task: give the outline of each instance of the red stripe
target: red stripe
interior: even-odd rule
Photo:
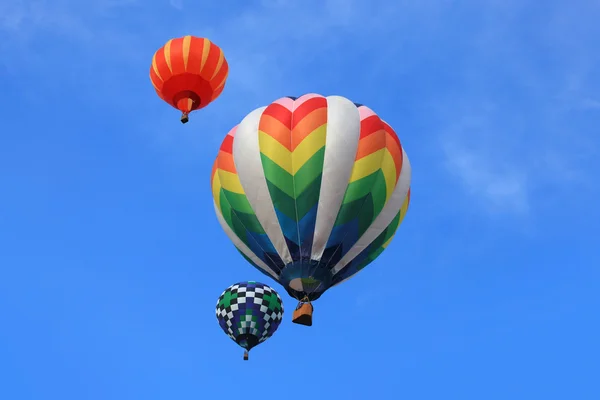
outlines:
[[[384,125],[381,120],[377,115],[373,115],[366,118],[361,121],[360,132],[360,140],[380,130],[384,129]]]
[[[400,148],[401,150],[402,148],[402,146],[400,141],[399,138],[394,130],[390,125],[383,121],[382,121],[384,128],[396,142]]]
[[[292,124],[291,129],[293,129],[307,116],[316,109],[323,108],[327,108],[327,99],[324,97],[315,97],[308,100],[301,104],[298,108],[294,109],[293,113]]]
[[[227,153],[232,154],[233,144],[234,136],[227,135],[223,141],[221,145],[220,150]]]

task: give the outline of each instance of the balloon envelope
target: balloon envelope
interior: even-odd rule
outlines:
[[[282,300],[277,292],[269,286],[258,282],[250,281],[237,283],[226,289],[219,298],[216,307],[216,316],[220,326],[226,334],[240,346],[248,351],[273,335],[280,325],[284,312]]]
[[[173,107],[181,111],[185,116],[192,111],[203,108],[212,102],[222,93],[228,76],[229,68],[223,52],[219,47],[207,39],[193,36],[186,36],[181,38],[171,39],[154,54],[150,71],[150,78],[158,96]]]
[[[309,94],[298,98],[284,97],[265,107],[252,111],[224,139],[213,168],[212,187],[216,213],[221,225],[231,240],[248,262],[283,285],[291,296],[299,300],[316,300],[330,287],[351,277],[371,262],[387,247],[407,212],[410,198],[411,167],[407,156],[394,130],[366,106],[357,104],[343,97]]]

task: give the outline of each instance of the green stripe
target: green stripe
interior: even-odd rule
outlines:
[[[359,237],[362,236],[383,208],[386,202],[386,186],[384,174],[380,169],[372,174],[349,184],[344,197],[343,203],[339,211],[335,224],[336,226],[348,223],[358,218],[359,228]]]
[[[247,232],[244,225],[237,216],[233,213],[231,214],[232,220],[232,225],[230,226],[233,231],[238,237],[246,246],[250,247],[249,241],[248,239]]]
[[[353,202],[357,200],[362,199],[369,194],[375,183],[378,174],[382,174],[381,170],[377,170],[377,171],[356,181],[349,183],[349,184],[346,190],[342,204]]]
[[[240,221],[248,231],[259,234],[266,234],[258,219],[255,214],[250,214],[238,212],[235,212],[235,215]]]
[[[378,236],[369,246],[368,255],[360,264],[357,268],[358,271],[364,268],[373,261],[385,250],[383,246],[389,239],[393,237],[396,232],[399,225],[401,213],[400,211],[385,229]]]
[[[359,224],[359,231],[357,240],[361,237],[371,224],[375,218],[374,211],[374,204],[373,195],[369,194],[365,199],[364,203],[359,211],[357,216]]]
[[[386,202],[386,192],[387,187],[384,175],[381,170],[375,179],[374,185],[371,191],[372,197],[371,220],[369,226],[379,214],[383,208]],[[360,232],[360,236],[365,232],[368,226]]]
[[[255,214],[236,210],[231,207],[230,198],[235,198],[235,196],[230,197],[228,195],[233,193],[221,189],[221,207],[223,216],[228,224],[240,238],[246,237],[246,229],[249,231],[260,234],[264,234],[265,232]]]
[[[296,221],[296,203],[293,198],[281,190],[273,183],[269,180],[267,180],[267,184],[273,205],[276,210],[282,213],[292,220]]]
[[[221,189],[219,193],[219,204],[221,211],[222,214],[227,224],[231,227],[232,227],[231,215],[231,207],[224,193],[223,189]]]
[[[379,247],[368,255],[361,263],[357,268],[357,272],[364,268],[376,259],[384,250],[384,248],[380,247]]]
[[[294,191],[293,178],[291,174],[290,174],[262,153],[261,154],[261,159],[265,178],[269,181],[281,191],[288,195],[289,197],[294,198]]]
[[[241,194],[232,192],[222,188],[221,190],[225,195],[230,205],[236,212],[240,212],[248,214],[255,214],[245,194]]]
[[[242,213],[237,213],[232,208],[227,198],[224,194],[224,190],[221,188],[220,199],[220,204],[222,216],[227,224],[233,232],[246,246],[250,247],[249,240],[246,228],[252,226],[255,230],[257,224],[260,231],[264,232],[257,219],[256,216]],[[256,221],[254,225],[252,221]]]
[[[294,176],[295,198],[298,198],[315,180],[317,176],[322,175],[325,151],[325,147],[324,146],[319,150],[298,170]]]
[[[318,175],[311,183],[307,185],[303,192],[298,197],[296,201],[298,220],[301,220],[319,201],[321,185],[322,175]]]
[[[297,222],[302,218],[318,203],[320,192],[322,171],[325,153],[325,145],[310,157],[294,176],[290,174],[261,152],[261,160],[271,200],[275,209],[293,221]]]
[[[335,222],[335,226],[343,225],[353,220],[359,214],[367,196],[371,196],[369,195],[352,202],[348,203],[342,205],[338,213],[337,218]]]

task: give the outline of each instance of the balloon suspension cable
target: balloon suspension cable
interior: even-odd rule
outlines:
[[[296,309],[296,310],[300,309],[302,305],[307,303],[310,304],[311,304],[311,302],[308,296],[309,295],[305,295],[302,299],[296,298],[297,301],[298,299],[298,303]]]
[[[317,287],[313,289],[305,295],[303,299],[302,300],[298,300],[302,303],[307,303],[311,304],[311,302],[309,298],[309,295],[318,291],[322,285],[323,284],[322,280],[317,286]]]
[[[181,122],[184,124],[188,122],[189,120],[189,113],[185,112],[183,112],[181,118]]]
[[[248,351],[245,351],[244,354],[243,358],[246,362],[249,358],[249,354]]]

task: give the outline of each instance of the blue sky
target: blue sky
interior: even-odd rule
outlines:
[[[333,0],[216,2],[113,0],[10,1],[0,3],[1,184],[0,211],[0,398],[14,400],[73,400],[262,398],[317,399],[526,399],[597,400],[600,347],[598,247],[600,80],[600,6],[592,1],[524,0]],[[282,96],[308,93],[339,94],[369,106],[395,127],[413,165],[412,205],[398,235],[383,255],[360,275],[327,293],[315,305],[315,324],[311,329],[291,324],[292,299],[276,284],[246,264],[232,247],[213,214],[209,175],[221,139],[245,114]],[[210,37],[225,50],[231,69],[226,91],[215,103],[181,126],[178,113],[156,98],[147,74],[152,55],[167,39],[187,34]],[[243,362],[242,352],[219,328],[213,312],[217,297],[231,283],[254,278],[274,286],[282,295],[288,311],[278,332]]]

